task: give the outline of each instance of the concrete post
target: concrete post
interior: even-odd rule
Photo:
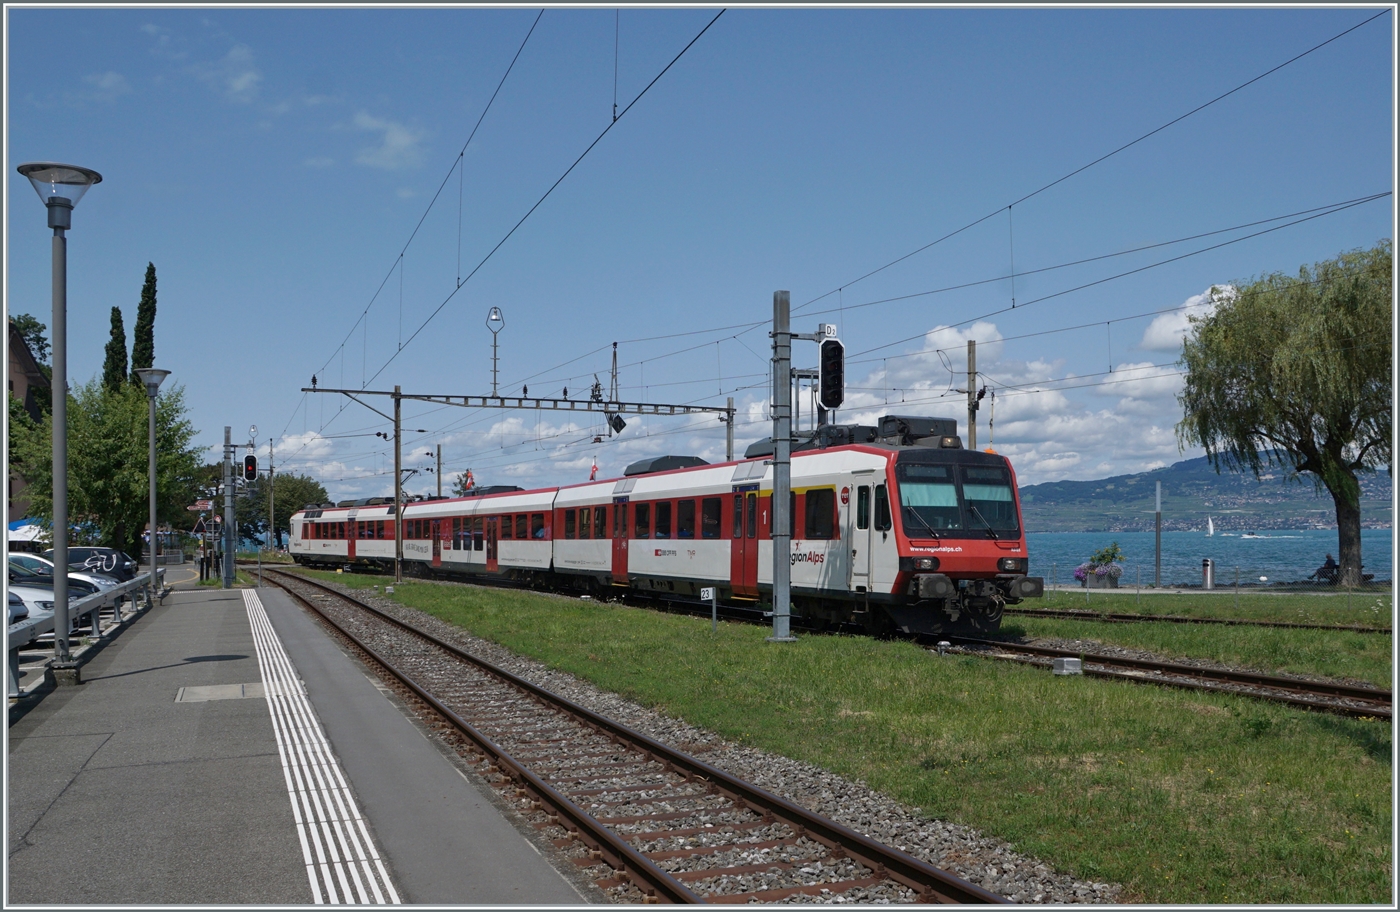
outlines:
[[[395,555],[395,582],[402,582],[402,567],[403,553],[402,530],[402,481],[401,466],[402,458],[401,435],[401,387],[397,384],[394,388],[394,497]]]
[[[772,634],[768,642],[795,642],[790,632],[790,566],[791,538],[790,494],[791,398],[792,387],[791,368],[790,297],[788,291],[779,290],[774,292],[773,311],[773,393],[772,398],[774,458],[774,479],[771,509],[771,537],[773,552]]]
[[[225,500],[224,509],[223,551],[221,577],[223,590],[232,588],[235,577],[235,530],[234,483],[232,465],[233,447],[231,441],[231,427],[226,426],[224,437],[224,459],[223,476]]]
[[[967,369],[968,417],[968,449],[975,450],[977,446],[977,430],[976,415],[978,408],[978,404],[976,396],[977,374],[976,361],[976,345],[975,340],[968,340],[967,347],[967,353],[968,365]]]

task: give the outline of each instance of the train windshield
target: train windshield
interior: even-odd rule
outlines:
[[[897,474],[901,512],[906,534],[910,536],[997,537],[1019,534],[1019,524],[1009,476],[1004,468],[995,466],[978,466],[898,464]]]

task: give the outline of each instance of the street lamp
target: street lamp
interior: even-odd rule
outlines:
[[[136,373],[145,387],[149,401],[149,434],[148,443],[149,506],[150,540],[151,554],[150,581],[147,596],[147,606],[152,607],[157,585],[157,497],[156,410],[156,398],[159,388],[166,377],[171,373],[167,370],[149,367],[136,369]]]
[[[32,162],[19,165],[17,171],[30,180],[48,212],[48,227],[53,229],[52,252],[52,452],[54,559],[55,669],[58,677],[76,680],[76,672],[68,649],[68,545],[66,376],[66,304],[67,256],[65,231],[71,227],[71,211],[90,186],[102,181],[101,175],[91,169],[49,162]]]
[[[493,333],[493,377],[492,396],[498,398],[497,387],[497,335],[505,325],[502,313],[499,307],[493,306],[490,310],[486,322],[487,328]]]

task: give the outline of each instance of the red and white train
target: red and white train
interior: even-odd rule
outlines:
[[[791,590],[794,614],[818,623],[855,622],[874,632],[899,631],[933,634],[980,634],[998,629],[1004,605],[1043,595],[1043,579],[1027,576],[1028,556],[1014,471],[1005,456],[962,449],[954,421],[886,416],[879,426],[821,428],[820,437],[795,446],[791,461]],[[411,502],[403,510],[403,556],[406,572],[445,577],[506,579],[549,588],[605,592],[625,589],[698,596],[702,587],[716,586],[725,601],[755,604],[771,595],[773,556],[771,443],[760,441],[741,460],[711,465],[693,457],[659,457],[631,465],[622,478],[540,490],[485,489],[477,496]],[[292,516],[290,552],[298,563],[328,566],[373,565],[392,570],[395,549],[391,497],[345,506],[310,506]]]

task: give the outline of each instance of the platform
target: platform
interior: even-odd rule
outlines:
[[[181,589],[147,612],[82,667],[82,685],[51,689],[28,708],[13,709],[8,735],[8,878],[4,905],[381,903],[579,905],[587,900],[496,809],[386,693],[309,618],[278,590]]]

